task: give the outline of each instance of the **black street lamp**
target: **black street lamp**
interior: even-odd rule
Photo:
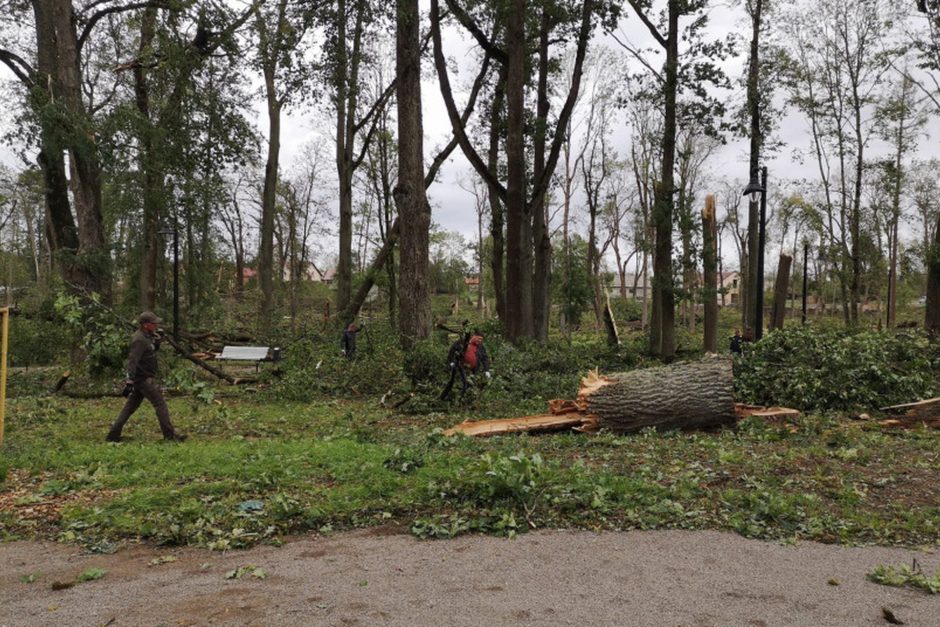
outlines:
[[[179,340],[179,321],[180,317],[179,308],[179,244],[178,230],[174,227],[164,227],[158,231],[158,234],[173,237],[173,335],[176,340]]]
[[[757,171],[752,172],[750,181],[742,194],[748,196],[751,202],[760,202],[758,229],[758,242],[756,254],[757,272],[757,284],[754,291],[755,295],[755,308],[756,312],[754,334],[754,341],[761,339],[763,330],[764,269],[765,229],[766,211],[767,167],[763,166],[760,171],[760,181],[757,180]]]

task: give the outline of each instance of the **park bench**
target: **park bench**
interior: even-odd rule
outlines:
[[[254,346],[224,346],[222,352],[217,355],[216,359],[222,361],[230,361],[253,362],[258,371],[261,362],[269,361],[272,362],[279,362],[281,358],[281,351],[280,347]]]

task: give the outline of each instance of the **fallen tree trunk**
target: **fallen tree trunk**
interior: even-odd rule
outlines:
[[[181,356],[214,375],[218,378],[222,379],[232,384],[236,384],[240,381],[233,376],[229,375],[221,370],[210,365],[203,360],[195,356],[185,349],[169,335],[163,337],[177,352]]]
[[[915,402],[882,408],[883,411],[889,414],[888,419],[879,422],[884,426],[917,427],[921,425],[934,428],[940,428],[940,397]]]
[[[702,360],[600,376],[593,374],[583,379],[577,403],[587,415],[597,416],[599,428],[621,433],[635,432],[647,427],[663,430],[708,428],[735,423],[736,417],[733,393],[733,376],[731,360],[720,358],[707,358]]]

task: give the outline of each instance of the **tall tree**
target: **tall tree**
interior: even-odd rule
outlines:
[[[111,284],[109,251],[106,246],[101,198],[101,174],[94,120],[83,97],[82,54],[84,45],[97,22],[106,15],[141,8],[141,3],[130,7],[103,6],[93,2],[87,9],[93,13],[77,11],[70,0],[31,0],[36,48],[34,53],[18,54],[13,50],[0,48],[0,58],[28,90],[32,119],[39,128],[39,163],[45,177],[49,244],[60,265],[64,280],[78,288],[98,293],[110,300]],[[69,173],[65,171],[64,152],[68,154]],[[74,218],[68,191],[69,186],[74,204]],[[35,68],[24,57],[35,58]]]
[[[258,271],[261,290],[260,319],[264,329],[270,326],[273,303],[273,247],[276,194],[278,186],[280,145],[281,114],[285,106],[308,84],[304,61],[305,50],[301,45],[310,23],[311,15],[305,11],[293,15],[288,0],[278,0],[273,6],[261,8],[256,15],[253,25],[258,38],[257,61],[262,73],[268,121],[268,133],[267,152],[262,199]],[[292,297],[292,312],[296,302]]]
[[[826,226],[831,248],[839,260],[839,277],[845,321],[851,325],[858,322],[861,293],[863,221],[862,187],[867,150],[874,133],[875,119],[871,111],[888,68],[887,55],[880,54],[890,32],[894,6],[883,0],[849,0],[835,4],[814,0],[807,5],[792,8],[786,19],[789,38],[790,61],[788,84],[791,102],[806,116],[813,138],[813,152],[818,166],[827,214]]]
[[[681,114],[697,117],[707,132],[714,132],[714,116],[723,112],[723,104],[706,95],[706,83],[725,82],[724,76],[714,63],[728,51],[728,43],[719,41],[708,41],[703,38],[703,30],[707,24],[708,0],[666,0],[662,14],[657,21],[653,0],[628,0],[628,4],[653,39],[655,52],[666,52],[661,70],[656,70],[634,46],[620,42],[630,54],[640,59],[652,75],[653,86],[649,94],[663,109],[663,129],[660,144],[660,177],[655,187],[651,221],[655,229],[653,294],[649,350],[667,362],[675,357],[675,288],[673,274],[672,235],[675,203],[674,196],[678,190],[675,183],[676,143]],[[689,43],[689,61],[680,64],[679,39]],[[691,91],[696,97],[680,106],[679,94],[683,89]],[[687,15],[695,17],[684,31],[680,30],[679,20]]]
[[[429,337],[431,324],[428,276],[429,250],[429,236],[431,213],[425,190],[424,178],[421,72],[420,16],[417,0],[396,0],[396,64],[397,70],[396,95],[398,110],[398,152],[399,174],[394,195],[401,223],[401,264],[399,297],[400,327],[400,341],[403,348],[411,348],[415,342]]]
[[[524,133],[526,65],[529,54],[526,37],[527,27],[525,19],[527,6],[526,0],[513,0],[506,8],[505,42],[502,46],[484,33],[473,16],[462,10],[455,0],[448,0],[448,7],[465,28],[469,30],[483,50],[506,67],[506,183],[505,188],[471,144],[454,103],[440,36],[440,10],[438,0],[431,0],[432,35],[435,61],[441,89],[454,132],[465,155],[480,176],[506,201],[506,296],[504,328],[512,342],[525,338],[537,338],[536,332],[546,318],[542,312],[534,312],[533,240],[533,229],[542,229],[538,222],[544,218],[544,196],[558,160],[563,134],[555,132],[550,145],[546,145],[544,167],[533,173],[532,184],[528,184]],[[577,13],[577,28],[575,61],[569,90],[553,128],[564,128],[576,101],[596,3],[592,0],[585,0]],[[544,99],[536,98],[542,104],[535,115],[546,114]],[[536,143],[549,136],[540,130],[536,134]],[[540,236],[540,250],[545,253],[545,239]],[[548,272],[548,265],[543,262],[540,272]],[[533,212],[538,212],[538,219],[533,219]],[[546,23],[542,22],[540,28],[544,30]]]
[[[764,4],[763,0],[745,0],[745,6],[750,16],[752,30],[747,71],[747,107],[750,120],[749,133],[749,173],[751,182],[759,181],[759,172],[763,135],[761,122],[760,57],[760,38]],[[755,199],[749,199],[748,208],[747,237],[747,249],[748,261],[745,285],[748,307],[744,311],[743,321],[746,328],[755,329],[764,323],[752,306],[756,301],[759,290],[763,290],[762,278],[758,276],[758,264],[755,256],[758,250],[759,218],[759,202]]]
[[[889,265],[888,272],[888,286],[886,320],[888,328],[893,328],[896,323],[897,301],[897,273],[899,246],[899,228],[901,220],[901,199],[905,176],[905,157],[915,148],[918,137],[928,120],[921,110],[913,82],[908,78],[908,73],[904,72],[879,108],[879,117],[877,121],[879,135],[892,146],[893,161],[887,163],[885,169],[890,188],[891,197],[889,218],[887,224]]]
[[[387,7],[365,0],[336,0],[335,4],[326,2],[321,13],[330,43],[324,47],[325,59],[323,65],[328,74],[331,104],[335,114],[336,162],[338,180],[339,254],[336,276],[337,292],[337,309],[341,311],[348,308],[352,291],[353,190],[355,173],[362,163],[376,131],[378,120],[377,114],[396,90],[395,84],[388,84],[378,98],[371,102],[362,102],[361,78],[364,66],[371,61],[370,35],[378,30],[386,17],[382,11]]]

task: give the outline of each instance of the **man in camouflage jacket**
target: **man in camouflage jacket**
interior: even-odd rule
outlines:
[[[122,429],[130,417],[146,398],[153,405],[165,440],[180,442],[186,439],[185,435],[176,432],[171,422],[168,407],[163,397],[162,391],[156,380],[158,364],[156,353],[160,345],[160,338],[157,332],[157,326],[163,321],[153,313],[145,310],[138,318],[140,327],[132,337],[127,364],[127,379],[125,385],[125,394],[128,399],[105,439],[110,442],[120,442]]]

